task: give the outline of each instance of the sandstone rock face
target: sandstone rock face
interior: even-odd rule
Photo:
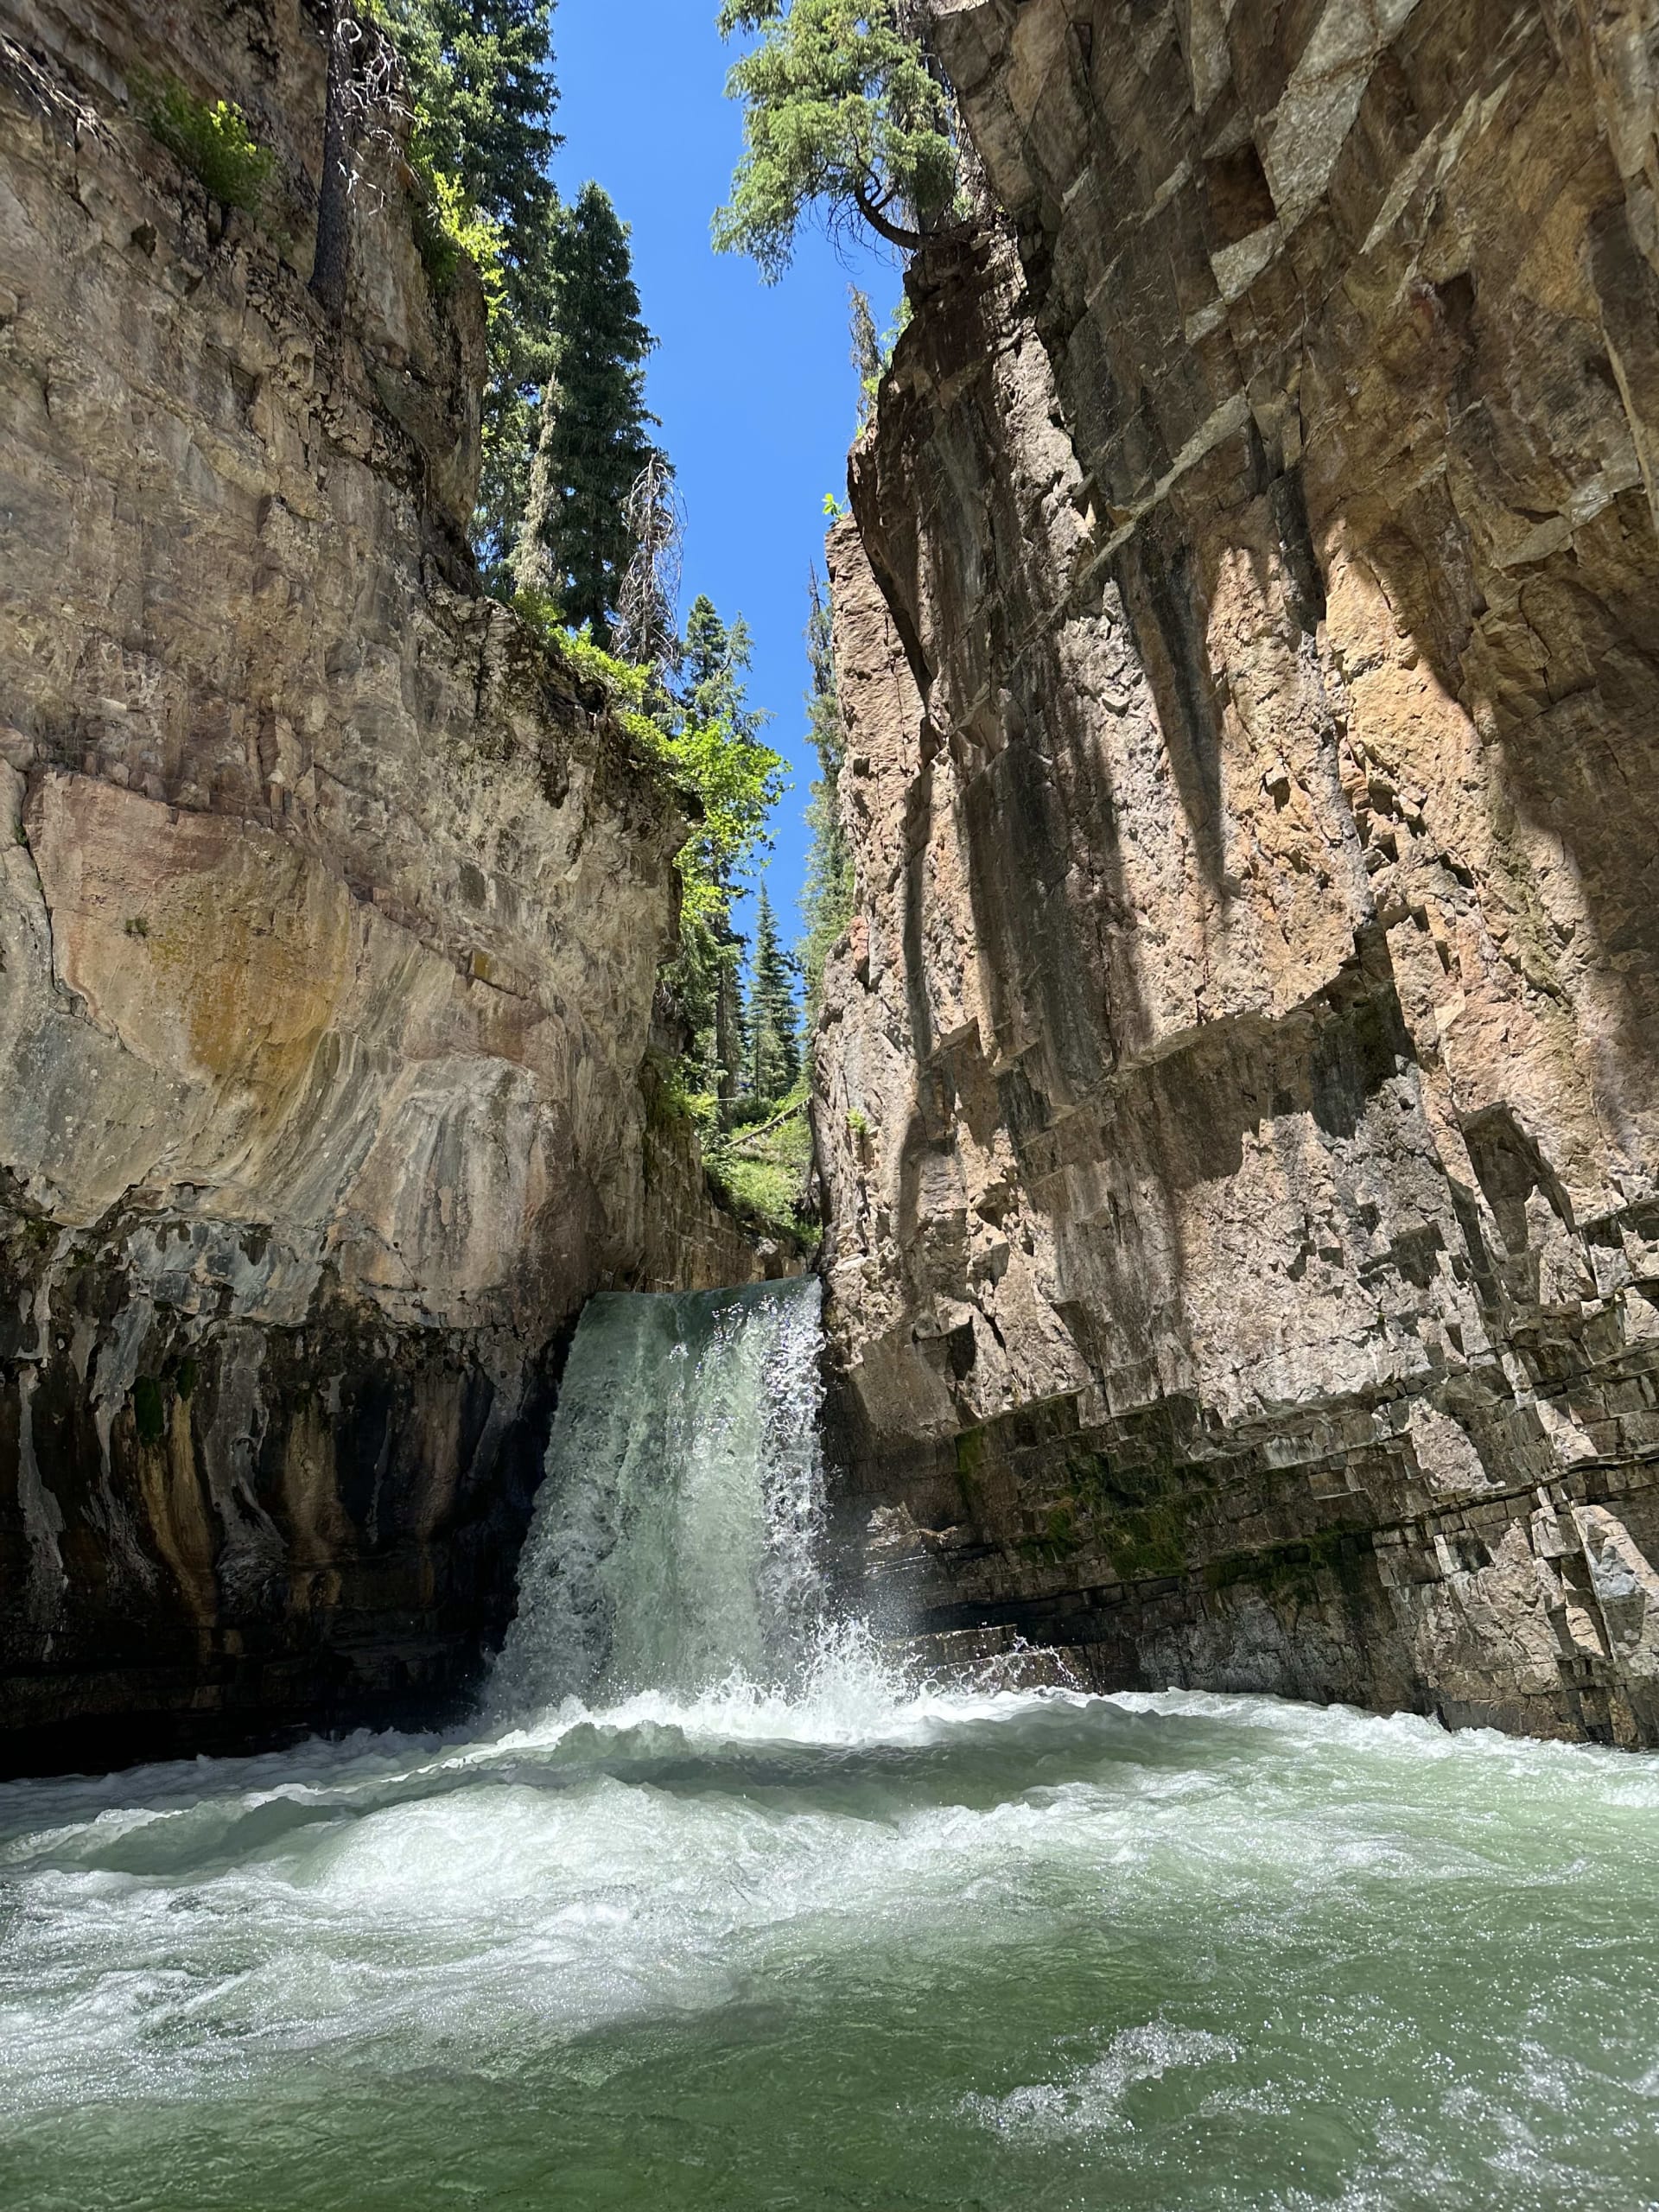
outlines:
[[[929,1632],[1017,1627],[1103,1682],[1272,1688],[1552,1733],[1659,1742],[1659,541],[1658,12],[1649,0],[1316,0],[1274,9],[1208,0],[932,0],[937,39],[1006,228],[912,276],[915,312],[859,449],[833,567],[859,913],[825,992],[817,1114],[845,1449],[874,1522],[870,1568]]]
[[[755,1256],[709,1205],[686,1141],[648,1111],[642,1083],[658,967],[675,930],[674,857],[684,827],[663,783],[573,678],[473,588],[464,537],[477,466],[482,307],[470,273],[435,293],[416,251],[395,143],[370,154],[355,198],[352,289],[343,328],[332,328],[307,292],[326,71],[320,20],[298,0],[225,10],[193,0],[149,9],[7,3],[0,21],[0,1762],[41,1765],[234,1741],[283,1726],[429,1711],[505,1620],[564,1333],[595,1287],[706,1284],[749,1275]],[[162,73],[243,107],[280,169],[262,219],[219,207],[142,124],[144,85]]]

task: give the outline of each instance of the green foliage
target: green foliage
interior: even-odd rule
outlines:
[[[557,96],[551,66],[551,0],[377,0],[375,10],[398,48],[414,111],[410,161],[425,188],[416,238],[437,289],[452,281],[459,251],[478,262],[490,306],[490,377],[484,400],[482,470],[474,538],[487,575],[499,572],[511,555],[528,495],[531,465],[539,431],[540,396],[551,371],[555,286],[552,250],[559,207],[546,167],[559,141],[550,125]]]
[[[795,964],[780,943],[769,896],[764,884],[759,895],[747,1012],[748,1089],[752,1099],[772,1103],[792,1091],[799,1077],[802,1065],[798,1013],[794,994]]]
[[[551,0],[381,0],[378,10],[399,51],[415,107],[416,136],[425,159],[459,182],[470,202],[501,226],[512,266],[516,303],[523,303],[524,284],[536,270],[556,206],[556,194],[545,170],[559,140],[550,125],[557,95],[551,74]]]
[[[897,342],[910,322],[912,309],[908,293],[901,293],[893,319],[885,333],[879,336],[867,296],[850,287],[852,307],[853,357],[860,376],[860,426],[861,429],[872,416],[882,375],[891,361]]]
[[[809,1032],[816,1019],[827,957],[851,919],[854,902],[854,869],[842,822],[840,793],[844,745],[833,656],[832,612],[827,589],[814,575],[810,583],[810,610],[806,634],[813,686],[808,696],[809,734],[819,760],[820,776],[812,783],[806,817],[810,836],[806,881],[801,905],[806,926],[800,952]]]
[[[744,1073],[744,1034],[741,976],[743,942],[723,912],[703,920],[683,913],[680,951],[664,979],[685,1032],[684,1081],[691,1089],[693,1116],[711,1131],[726,1127],[738,1112]]]
[[[582,677],[605,688],[620,723],[697,801],[703,817],[680,856],[685,922],[707,926],[724,917],[742,869],[764,844],[766,819],[785,787],[782,757],[760,740],[766,718],[744,704],[742,676],[750,658],[747,629],[740,620],[727,627],[706,597],[695,601],[687,632],[700,641],[695,653],[689,644],[679,683],[671,690],[657,680],[651,670],[619,660],[594,641],[590,632],[560,627],[552,602],[531,591],[519,591],[512,604],[530,627],[550,639]]]
[[[451,286],[462,254],[475,264],[483,287],[488,325],[493,332],[506,309],[506,282],[501,226],[471,202],[459,180],[442,170],[429,170],[423,178],[429,196],[416,208],[415,238],[430,282],[441,294]]]
[[[701,817],[678,859],[683,887],[681,948],[663,979],[688,1040],[677,1085],[695,1120],[723,1127],[734,1114],[747,1071],[740,979],[743,945],[730,922],[730,902],[747,868],[766,844],[766,820],[784,790],[784,762],[760,736],[766,717],[747,706],[745,679],[750,656],[748,632],[741,618],[727,626],[706,595],[693,602],[672,683],[664,682],[654,671],[620,660],[594,641],[590,631],[561,628],[551,601],[531,591],[520,591],[513,603],[525,621],[551,639],[582,676],[603,688],[620,723],[643,748],[661,760],[692,798]]]
[[[634,549],[625,510],[628,493],[653,451],[644,394],[644,362],[656,343],[642,321],[626,231],[602,188],[591,181],[556,222],[553,246],[556,338],[527,502],[512,566],[517,586],[539,590],[556,601],[572,628],[588,626],[601,645],[607,643],[620,585]]]
[[[869,419],[883,365],[880,341],[868,295],[857,286],[849,286],[852,359],[859,378],[860,401],[858,419],[861,430]]]
[[[747,30],[760,35],[729,71],[727,92],[743,104],[745,144],[728,202],[714,217],[715,249],[749,253],[771,283],[789,267],[800,224],[816,208],[831,223],[860,217],[891,244],[911,247],[954,219],[958,193],[958,167],[949,96],[912,28],[904,0],[725,0],[719,20],[723,36]]]
[[[726,908],[746,863],[766,847],[766,820],[785,788],[783,758],[760,740],[767,716],[747,707],[746,679],[752,652],[749,632],[741,615],[728,626],[706,595],[698,595],[690,612],[675,694],[682,722],[677,756],[703,804],[704,820],[696,839],[695,865],[686,872],[688,905],[696,892],[702,919]]]
[[[276,156],[253,140],[243,111],[233,104],[221,100],[211,105],[196,99],[178,79],[139,79],[137,85],[140,115],[146,127],[202,184],[211,196],[224,205],[238,207],[257,219],[262,213],[276,176]]]
[[[709,1179],[717,1196],[736,1214],[766,1233],[789,1240],[806,1252],[815,1248],[821,1231],[808,1203],[812,1163],[812,1141],[804,1085],[800,1085],[760,1128],[715,1137],[708,1145],[704,1155]]]

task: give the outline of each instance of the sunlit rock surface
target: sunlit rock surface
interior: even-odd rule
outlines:
[[[1102,1681],[1275,1688],[1554,1733],[1659,1742],[1659,10],[1626,4],[1149,5],[1078,0],[933,0],[933,22],[1004,226],[925,264],[833,556],[859,911],[825,993],[817,1109],[845,1452],[875,1524],[871,1570],[925,1630],[1019,1627]]]
[[[505,1619],[563,1332],[597,1286],[684,1287],[747,1278],[755,1258],[707,1200],[694,1158],[641,1088],[657,968],[674,931],[673,856],[684,827],[650,765],[502,608],[474,597],[464,536],[477,467],[483,310],[469,274],[435,298],[416,249],[396,147],[372,152],[354,198],[357,242],[345,328],[332,331],[307,291],[325,86],[321,16],[293,0],[225,13],[196,0],[155,10],[4,3],[0,16],[0,1764],[60,1764],[239,1739],[280,1726],[431,1711]],[[264,220],[216,206],[137,120],[146,71],[240,103],[280,173]]]

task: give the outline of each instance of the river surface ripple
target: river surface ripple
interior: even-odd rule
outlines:
[[[735,1684],[689,1700],[645,1694],[592,1712],[574,1703],[474,1743],[394,1737],[0,1789],[0,2205],[16,2212],[639,2207],[1021,2212],[1066,2209],[1659,2207],[1659,1760],[1242,1697],[914,1692],[832,1652],[788,1700]]]

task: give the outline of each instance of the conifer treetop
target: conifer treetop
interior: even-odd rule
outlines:
[[[749,253],[770,283],[790,266],[800,224],[816,209],[833,227],[842,219],[859,218],[888,244],[908,251],[956,223],[959,179],[950,99],[919,35],[910,0],[725,0],[718,22],[723,36],[758,32],[760,41],[734,63],[726,88],[745,108],[745,149],[734,177],[732,197],[713,219],[715,249]]]

